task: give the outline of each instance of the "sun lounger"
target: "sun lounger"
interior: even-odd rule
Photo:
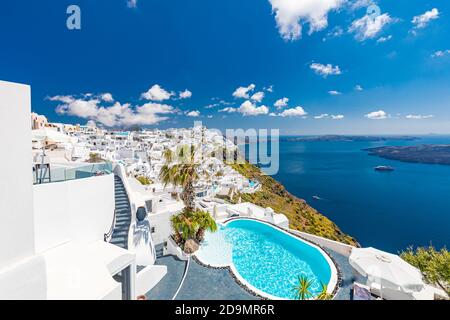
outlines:
[[[373,300],[372,296],[370,292],[370,288],[369,287],[356,282],[354,282],[353,287],[353,293],[352,300],[359,300],[357,301],[366,300]]]

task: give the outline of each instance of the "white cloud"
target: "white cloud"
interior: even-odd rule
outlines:
[[[184,99],[191,98],[192,96],[192,92],[186,89],[185,91],[179,93],[179,97],[180,99]]]
[[[447,55],[450,55],[450,50],[441,50],[434,52],[431,56],[431,57],[436,58],[443,57]]]
[[[332,115],[326,114],[322,114],[320,115],[314,116],[315,119],[325,119],[340,120],[344,119],[344,115]]]
[[[190,111],[186,113],[187,116],[192,117],[199,117],[200,115],[200,111],[196,110],[192,111]]]
[[[127,0],[127,7],[130,8],[136,8],[137,6],[137,0]]]
[[[218,112],[222,112],[231,113],[237,112],[237,109],[232,107],[227,107],[225,108],[224,108],[218,111]]]
[[[276,107],[279,109],[287,106],[289,101],[289,98],[283,97],[285,98],[282,98],[276,101],[274,105]]]
[[[284,110],[283,112],[279,114],[279,116],[284,117],[303,117],[307,115],[307,114],[304,109],[300,106],[297,106],[297,107],[289,109]]]
[[[241,105],[237,110],[237,111],[245,116],[251,116],[264,115],[269,113],[269,111],[268,107],[264,106],[257,107],[255,104],[248,100],[241,104]]]
[[[68,104],[74,101],[76,99],[72,96],[68,95],[56,95],[58,96],[48,97],[46,98],[51,101],[55,101],[62,102]]]
[[[378,120],[387,119],[389,116],[386,112],[382,110],[378,110],[378,111],[371,112],[365,115],[366,118],[374,120]]]
[[[269,85],[271,86],[265,87],[262,89],[266,91],[268,92],[271,93],[273,92],[273,85]]]
[[[376,4],[376,2],[372,0],[355,0],[357,1],[350,2],[349,5],[351,10],[357,10],[362,8],[366,8],[370,6],[371,5]]]
[[[344,35],[344,30],[341,26],[337,26],[332,29],[332,30],[328,32],[324,38],[321,40],[326,41],[329,39],[340,37],[343,35]]]
[[[101,99],[106,102],[113,102],[114,100],[114,99],[111,93],[105,93],[101,95]]]
[[[251,96],[251,100],[258,102],[261,102],[263,100],[265,95],[264,92],[257,92]]]
[[[406,118],[409,119],[418,120],[429,119],[435,117],[432,115],[407,115]]]
[[[377,41],[377,43],[383,43],[388,41],[392,39],[392,35],[390,35],[386,37],[380,37]]]
[[[309,34],[322,30],[328,26],[328,14],[330,11],[338,9],[341,5],[345,3],[345,0],[269,0],[272,6],[272,12],[275,13],[275,18],[280,35],[286,40],[295,40],[301,38],[302,34],[302,24],[309,23]]]
[[[439,11],[436,7],[431,10],[426,12],[421,15],[420,15],[413,17],[412,22],[413,23],[415,28],[418,29],[425,28],[428,24],[431,21],[439,18]]]
[[[359,91],[363,91],[364,90],[362,86],[360,85],[356,85],[354,88],[354,90]]]
[[[235,90],[232,95],[234,96],[232,97],[238,98],[249,99],[249,92],[253,91],[255,89],[255,85],[253,84],[251,84],[247,87],[240,87]]]
[[[144,93],[142,93],[141,97],[147,100],[157,101],[161,101],[166,100],[171,98],[171,97],[174,93],[164,90],[160,85],[156,84],[155,83],[148,91]]]
[[[209,119],[213,118],[213,115],[207,115],[208,120]]]
[[[56,112],[60,114],[73,116],[97,122],[109,127],[117,126],[144,125],[151,125],[156,124],[168,118],[160,115],[174,113],[174,108],[168,105],[155,103],[147,103],[143,105],[132,108],[129,103],[122,104],[116,101],[113,106],[103,106],[101,99],[93,99],[88,96],[84,95],[83,98],[76,98],[73,96],[55,96],[48,99],[52,101],[56,101],[61,103],[56,108]]]
[[[340,67],[336,65],[337,66],[334,66],[331,64],[324,65],[319,63],[312,63],[310,66],[310,67],[315,73],[324,76],[322,77],[326,77],[330,75],[340,75],[341,73]]]
[[[384,13],[374,18],[370,15],[366,15],[363,17],[352,22],[352,23],[349,29],[349,33],[355,33],[355,38],[360,41],[363,41],[369,39],[375,38],[382,30],[385,26],[395,21],[394,19],[390,17],[388,13]]]
[[[342,93],[338,91],[334,90],[332,90],[327,92],[331,95],[341,95]]]

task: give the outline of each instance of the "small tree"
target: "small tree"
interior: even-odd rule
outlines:
[[[313,296],[310,290],[311,287],[314,281],[305,276],[299,276],[298,279],[298,284],[294,286],[292,290],[293,290],[295,295],[295,299],[300,300],[306,300],[312,297]]]
[[[318,300],[331,300],[333,297],[333,295],[328,293],[328,286],[326,284],[322,283],[321,284],[321,291],[317,297],[315,298]]]
[[[195,195],[194,184],[199,180],[199,176],[197,172],[199,165],[195,158],[196,152],[194,145],[189,146],[181,146],[175,153],[168,149],[164,151],[165,164],[161,169],[159,177],[165,185],[172,184],[175,186],[181,186],[183,189],[181,197],[187,209],[192,212],[195,210]]]
[[[196,210],[194,214],[194,219],[198,226],[198,229],[196,233],[196,238],[199,242],[203,241],[206,229],[207,231],[213,232],[217,231],[217,225],[215,221],[208,212],[203,211],[199,210]]]
[[[174,231],[174,240],[179,244],[183,244],[186,240],[194,238],[198,229],[198,224],[194,217],[193,213],[185,208],[180,214],[172,216],[171,221],[172,227]]]
[[[428,247],[420,247],[414,250],[414,248],[410,247],[405,251],[400,254],[402,259],[419,269],[423,274],[426,280],[430,283],[436,284],[448,293],[450,295],[450,253],[445,247],[438,251],[432,246]]]

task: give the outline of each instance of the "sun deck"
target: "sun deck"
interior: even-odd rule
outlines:
[[[178,259],[174,256],[158,256],[156,263],[168,266],[168,272],[161,282],[146,294],[147,298],[153,300],[171,300],[179,288],[178,293],[175,298],[177,300],[254,300],[261,298],[252,293],[237,282],[228,268],[212,268],[201,265],[194,259],[190,259],[190,264],[183,284],[180,286],[185,270],[187,262]],[[355,271],[350,265],[347,257],[329,249],[324,249],[332,258],[336,264],[340,273],[340,284],[334,299],[337,300],[350,300],[353,282],[365,283],[366,279]]]

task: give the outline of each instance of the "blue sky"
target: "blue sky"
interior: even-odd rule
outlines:
[[[284,134],[323,134],[336,133],[377,134],[400,133],[405,134],[450,133],[450,3],[446,0],[383,0],[374,2],[380,9],[378,16],[367,15],[367,8],[373,1],[361,0],[226,0],[138,0],[133,7],[127,0],[65,1],[27,1],[17,0],[0,3],[0,79],[30,84],[32,88],[32,109],[53,121],[84,124],[91,120],[103,125],[121,127],[136,125],[161,128],[190,126],[198,119],[211,128],[280,128]],[[71,4],[77,4],[81,10],[81,30],[68,30],[66,26],[66,9]]]

